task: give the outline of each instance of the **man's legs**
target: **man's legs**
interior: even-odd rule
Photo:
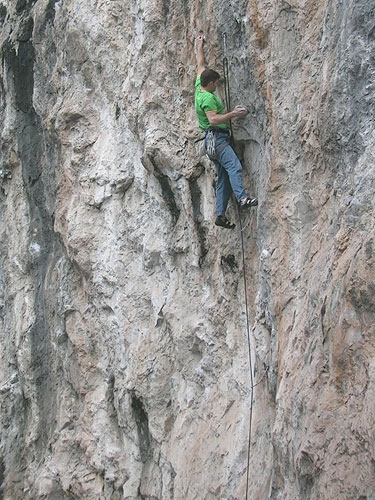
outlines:
[[[233,149],[229,144],[229,138],[227,134],[223,133],[218,133],[215,138],[215,149],[216,153],[215,157],[210,157],[214,162],[216,168],[217,176],[216,203],[217,218],[215,224],[232,230],[236,225],[229,222],[225,216],[225,214],[231,193],[233,191],[237,200],[241,206],[246,208],[258,205],[257,198],[249,198],[243,186],[242,175],[242,165]]]
[[[242,173],[242,166],[236,154],[230,145],[227,145],[218,155],[218,161],[221,165],[226,171],[228,175],[231,187],[233,191],[238,202],[242,199],[247,197],[247,194],[243,186]],[[217,143],[217,148],[219,145]]]

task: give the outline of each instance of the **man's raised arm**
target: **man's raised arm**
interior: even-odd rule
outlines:
[[[204,37],[203,35],[199,35],[196,39],[197,53],[196,52],[197,64],[197,73],[199,77],[204,70],[205,68],[204,54],[203,47],[204,41]]]

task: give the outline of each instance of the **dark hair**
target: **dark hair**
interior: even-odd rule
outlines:
[[[220,79],[220,75],[215,70],[209,69],[205,69],[201,74],[201,85],[202,87],[206,87],[210,82],[213,82],[219,79]]]

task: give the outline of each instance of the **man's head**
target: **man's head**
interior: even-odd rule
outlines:
[[[220,77],[219,73],[211,69],[205,69],[201,74],[201,86],[205,88],[210,84],[214,84],[214,90],[216,89],[216,85]]]

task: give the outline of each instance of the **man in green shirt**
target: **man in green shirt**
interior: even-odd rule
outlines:
[[[224,228],[233,229],[236,225],[229,222],[225,215],[230,196],[233,190],[240,207],[247,208],[258,205],[257,199],[249,197],[243,187],[242,176],[242,165],[230,144],[230,132],[228,128],[228,122],[232,119],[246,114],[248,110],[238,105],[231,111],[225,113],[224,107],[219,97],[214,94],[216,90],[220,76],[215,70],[205,68],[203,47],[204,41],[203,35],[197,37],[197,58],[198,74],[195,85],[195,106],[200,130],[206,132],[206,148],[209,153],[209,158],[214,162],[217,174],[216,209],[217,216],[215,224]]]

